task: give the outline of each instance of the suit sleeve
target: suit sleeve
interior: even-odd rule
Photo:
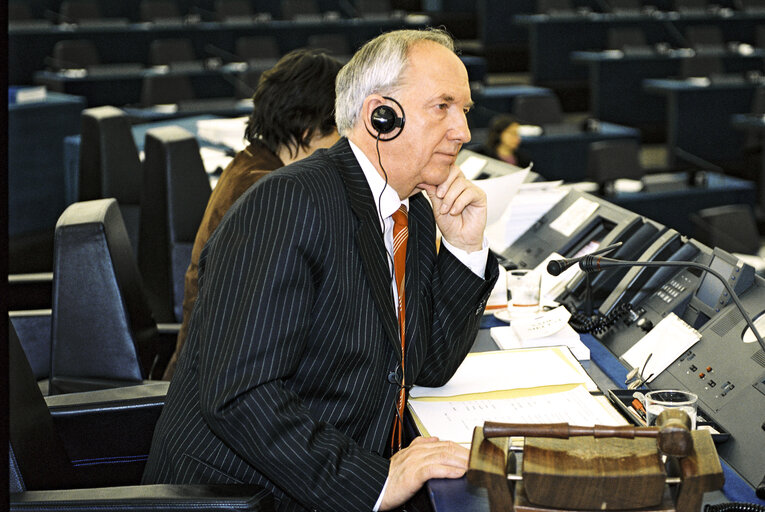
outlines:
[[[414,384],[431,387],[442,386],[451,378],[473,345],[488,298],[498,278],[498,262],[490,251],[487,257],[485,275],[482,279],[460,261],[442,244],[435,261],[435,268],[429,288],[433,312],[431,332],[425,357],[425,363],[418,374]]]
[[[318,260],[326,227],[317,219],[308,195],[288,176],[271,176],[249,192],[246,200],[238,202],[208,244],[200,290],[201,335],[209,339],[200,350],[199,363],[201,412],[205,420],[221,440],[280,489],[307,508],[342,510],[371,510],[380,493],[388,473],[389,461],[360,448],[356,442],[329,424],[317,422],[298,396],[285,383],[298,370],[310,331],[316,276],[321,270]]]

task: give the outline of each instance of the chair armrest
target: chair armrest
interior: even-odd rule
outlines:
[[[47,379],[49,375],[50,365],[52,318],[52,309],[47,309],[8,311],[9,319],[15,329],[22,347],[32,369],[34,375],[37,380]]]
[[[169,382],[154,382],[148,384],[45,397],[55,426],[70,459],[87,486],[124,485],[136,484],[140,482],[151,444],[154,428],[163,407]]]
[[[125,510],[132,512],[177,511],[195,510],[216,511],[268,512],[274,509],[272,495],[262,487],[255,485],[176,485],[157,484],[151,485],[48,491],[28,491],[10,495],[10,511],[47,511],[86,512]]]

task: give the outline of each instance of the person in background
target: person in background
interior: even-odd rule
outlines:
[[[459,150],[470,138],[466,115],[472,105],[467,70],[454,52],[453,39],[441,30],[401,30],[383,34],[366,43],[337,75],[336,122],[342,138],[333,146],[269,174],[249,189],[231,208],[201,254],[199,265],[199,295],[190,319],[187,342],[179,360],[154,436],[143,479],[144,483],[256,483],[271,492],[279,511],[315,510],[336,511],[392,510],[410,501],[430,478],[459,478],[467,472],[468,450],[451,441],[417,437],[408,446],[401,432],[407,390],[413,385],[440,387],[450,379],[473,345],[487,300],[498,277],[498,264],[485,238],[487,203],[485,192],[465,178],[455,163]],[[437,226],[443,236],[440,250],[436,250]]]
[[[491,121],[486,143],[477,152],[496,159],[509,163],[518,167],[525,168],[530,164],[530,160],[519,148],[521,141],[521,137],[519,132],[520,124],[517,119],[508,114],[501,114],[494,117]]]
[[[253,111],[248,120],[245,135],[249,145],[237,154],[223,172],[211,195],[193,245],[191,261],[186,273],[183,306],[183,318],[174,353],[163,375],[163,380],[170,380],[174,373],[178,358],[185,343],[190,315],[198,294],[198,264],[201,251],[231,205],[252,185],[271,171],[306,157],[317,149],[332,146],[339,137],[334,121],[335,79],[342,64],[334,58],[315,50],[299,49],[286,54],[274,67],[262,74],[253,97]]]

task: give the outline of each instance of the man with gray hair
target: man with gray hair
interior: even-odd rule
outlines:
[[[441,386],[453,375],[473,343],[487,299],[497,278],[497,264],[485,244],[486,195],[464,177],[454,162],[462,145],[471,139],[465,115],[472,105],[466,69],[454,52],[451,38],[440,30],[404,30],[384,34],[365,44],[339,73],[336,84],[336,123],[342,137],[334,146],[270,174],[247,191],[229,211],[203,250],[199,265],[199,295],[191,317],[186,347],[180,358],[155,435],[144,478],[145,483],[256,483],[271,491],[279,510],[389,510],[406,504],[429,478],[459,478],[467,468],[468,451],[449,441],[419,437],[406,447],[401,430],[407,391],[412,385]],[[442,235],[439,249],[436,238],[436,227]]]

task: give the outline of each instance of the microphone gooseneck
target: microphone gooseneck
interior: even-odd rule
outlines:
[[[547,271],[550,275],[557,276],[564,272],[568,268],[581,261],[584,257],[583,255],[582,257],[556,260],[551,260],[547,266]],[[618,248],[622,245],[622,242],[618,242],[604,248],[593,251],[590,255],[606,254]]]
[[[581,258],[579,262],[579,266],[581,270],[587,273],[596,272],[609,268],[632,267],[665,267],[696,268],[705,271],[720,280],[762,348],[765,352],[765,342],[731,286],[721,274],[712,268],[706,265],[691,261],[665,261],[659,262],[637,261],[627,261],[607,258],[590,254]]]

